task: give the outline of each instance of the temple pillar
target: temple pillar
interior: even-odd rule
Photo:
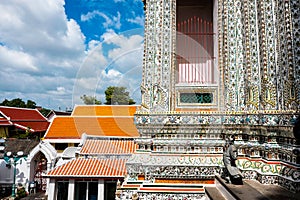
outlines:
[[[75,180],[74,179],[70,179],[69,181],[68,192],[68,200],[74,200],[75,188]]]
[[[98,200],[104,200],[105,191],[104,190],[104,181],[105,180],[102,179],[98,180]]]
[[[56,198],[55,183],[55,179],[50,179],[48,186],[47,195],[48,193],[48,200],[55,200]]]

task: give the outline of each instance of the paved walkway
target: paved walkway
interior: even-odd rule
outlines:
[[[47,200],[47,197],[44,192],[38,192],[40,193],[31,194],[28,196],[21,199],[23,200]],[[6,197],[4,198],[0,199],[2,200],[14,200],[14,198],[12,197]]]
[[[21,199],[23,200],[47,200],[47,197],[44,192],[38,192],[40,193],[31,194],[28,196],[24,198]]]

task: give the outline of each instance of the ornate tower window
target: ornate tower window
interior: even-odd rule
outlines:
[[[186,1],[182,0],[177,0],[177,43],[176,47],[178,76],[177,83],[197,83],[201,84],[206,83],[215,83],[214,70],[214,55],[213,51],[214,47],[213,42],[213,38],[215,34],[213,28],[213,0],[201,0],[203,1],[190,0]]]
[[[202,109],[216,109],[218,105],[218,83],[216,58],[217,46],[217,0],[177,0],[176,5],[176,62],[175,71],[176,109]]]

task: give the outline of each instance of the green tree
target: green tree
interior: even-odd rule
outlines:
[[[10,101],[6,99],[1,103],[0,102],[0,106],[9,106],[9,103]]]
[[[42,108],[43,109],[39,109],[39,112],[45,117],[48,115],[51,110],[50,109]]]
[[[27,100],[26,107],[29,108],[34,108],[32,109],[36,108],[36,103],[35,102],[31,100]]]
[[[125,87],[120,87],[110,86],[105,90],[106,100],[105,104],[108,105],[116,105],[114,104],[123,105],[131,105],[137,103],[132,99],[130,98],[129,93],[126,89]]]
[[[80,97],[81,99],[84,103],[84,104],[89,105],[100,105],[103,103],[99,100],[97,100],[95,96],[90,96],[84,95]]]
[[[18,98],[14,98],[16,99],[9,100],[5,99],[1,104],[3,106],[13,107],[26,108],[26,104],[25,103],[22,99]]]

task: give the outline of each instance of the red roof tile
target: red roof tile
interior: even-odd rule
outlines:
[[[137,109],[137,108],[141,107],[138,105],[79,105],[75,107],[72,113],[72,116],[133,116]]]
[[[126,166],[125,168],[126,159],[96,159],[94,158],[90,159],[86,159],[80,158],[78,159],[74,159],[67,163],[62,165],[55,168],[46,175],[46,177],[86,177],[90,178],[107,177],[123,177],[126,173]]]
[[[25,130],[29,128],[30,128],[32,132],[42,132],[46,131],[50,123],[47,121],[29,121],[25,122],[27,121],[21,122],[22,121],[14,123],[14,125],[20,128]]]
[[[80,152],[80,154],[87,154],[91,155],[92,154],[131,154],[135,152],[136,146],[136,145],[133,140],[113,139],[87,139],[84,144]]]
[[[19,108],[11,107],[0,106],[0,112],[4,114],[5,116],[9,117],[11,121],[21,121],[25,120],[38,121],[44,121],[48,120],[37,110],[35,109]]]
[[[133,117],[65,117],[59,116],[54,119],[45,135],[45,139],[55,139],[59,138],[68,139],[80,139],[81,135],[85,133],[89,135],[102,136],[107,136],[130,137],[138,137],[139,134],[135,126]]]
[[[10,122],[10,124],[14,125],[19,128],[26,130],[29,126],[32,132],[41,132],[46,131],[50,123],[47,120],[37,109],[17,108],[0,106],[0,115],[2,115],[6,120]]]
[[[8,119],[7,121],[7,119],[0,116],[0,126],[8,126],[12,125],[11,121],[10,123]]]

